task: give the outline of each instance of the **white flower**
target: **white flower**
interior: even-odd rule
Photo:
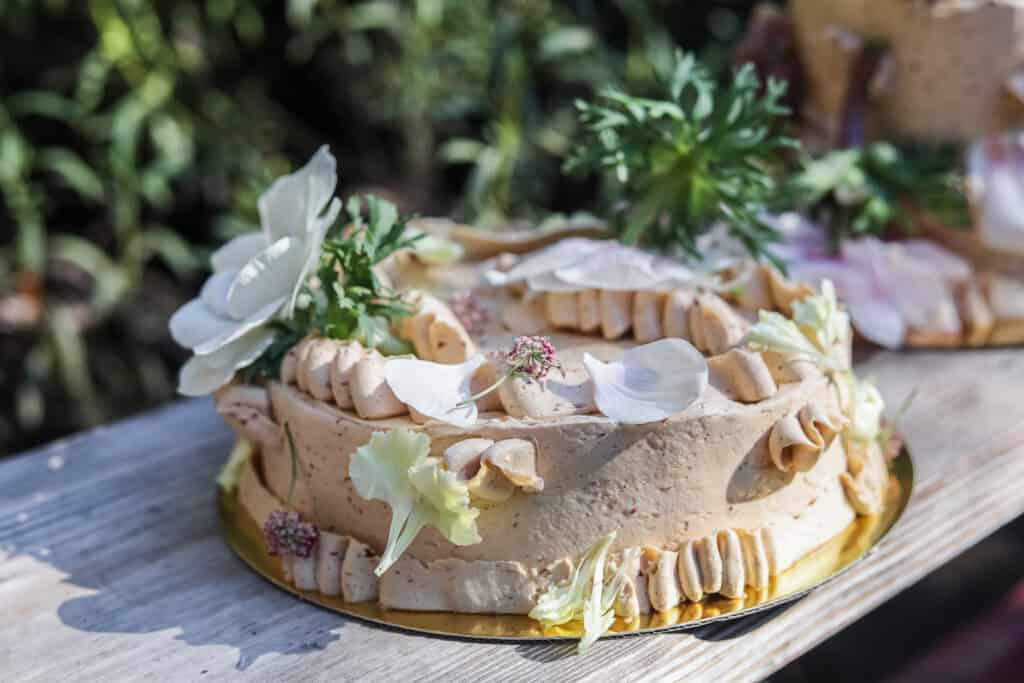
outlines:
[[[708,367],[703,355],[683,339],[671,338],[628,349],[618,362],[604,363],[585,353],[582,360],[593,382],[595,402],[602,413],[617,422],[627,424],[640,424],[658,421],[680,413],[700,397],[708,383]]]
[[[470,400],[472,396],[471,383],[473,376],[485,360],[479,354],[460,364],[443,364],[408,358],[389,359],[385,367],[385,377],[389,386],[399,400],[415,409],[422,414],[461,427],[471,426],[477,419],[478,412],[475,402]]]
[[[269,345],[272,335],[262,326],[277,316],[291,317],[299,291],[318,261],[325,232],[335,220],[341,207],[340,199],[332,198],[336,184],[336,161],[325,145],[300,170],[276,180],[258,201],[262,230],[238,236],[219,249],[212,257],[213,274],[203,286],[200,296],[180,308],[170,320],[171,335],[177,343],[192,350],[195,355],[183,368],[179,378],[179,391],[186,395],[200,395],[212,392],[230,380],[235,370],[252,363]]]

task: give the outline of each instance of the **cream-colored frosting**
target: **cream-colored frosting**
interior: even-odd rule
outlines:
[[[542,492],[515,491],[504,503],[482,507],[477,523],[483,542],[470,546],[454,546],[429,527],[418,536],[404,557],[431,567],[438,561],[516,562],[527,575],[536,575],[555,563],[584,554],[593,539],[618,528],[620,550],[628,545],[648,545],[660,550],[677,550],[688,541],[718,537],[719,532],[769,529],[774,540],[773,575],[845,527],[855,516],[839,478],[848,468],[842,440],[835,439],[806,472],[782,472],[772,463],[769,445],[773,425],[788,416],[798,415],[807,404],[836,405],[833,390],[823,376],[783,385],[775,396],[750,406],[733,402],[713,389],[679,417],[651,425],[623,426],[597,415],[571,416],[552,421],[483,417],[471,432],[438,422],[417,425],[403,417],[370,421],[314,399],[295,388],[276,383],[269,388],[270,409],[280,425],[288,424],[294,436],[299,474],[292,491],[292,505],[325,532],[355,538],[378,550],[384,547],[391,512],[383,502],[361,500],[347,477],[349,455],[375,431],[399,426],[426,431],[437,454],[470,437],[499,442],[517,438],[536,445],[536,473],[545,481]],[[269,491],[283,500],[291,486],[291,458],[284,443],[262,449],[263,474]],[[702,576],[715,573],[716,560],[703,559]],[[256,509],[268,509],[265,500]]]

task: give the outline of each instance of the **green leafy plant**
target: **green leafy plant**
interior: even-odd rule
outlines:
[[[277,377],[283,355],[302,338],[312,333],[331,339],[357,340],[365,346],[378,349],[387,355],[395,355],[411,351],[410,347],[391,333],[391,321],[410,312],[398,296],[384,286],[374,272],[374,266],[401,249],[413,248],[425,235],[407,230],[406,221],[400,218],[394,204],[371,195],[366,198],[366,218],[363,217],[363,201],[357,196],[351,197],[345,205],[349,220],[347,225],[337,224],[330,229],[321,249],[322,256],[314,280],[303,288],[295,315],[291,320],[274,322],[277,334],[271,346],[245,371],[248,377]]]
[[[789,182],[788,193],[797,204],[810,212],[828,227],[832,244],[837,248],[842,239],[871,235],[880,236],[893,227],[906,231],[913,229],[912,208],[923,209],[952,227],[966,226],[969,221],[958,152],[954,147],[928,148],[901,148],[887,142],[875,142],[862,147],[834,151],[817,158],[808,158]]]
[[[777,237],[759,216],[776,199],[780,187],[772,171],[780,149],[796,147],[796,142],[778,130],[779,118],[788,112],[780,102],[786,84],[769,79],[763,92],[752,66],[738,68],[728,86],[720,87],[709,72],[693,55],[677,52],[672,71],[664,78],[658,99],[638,97],[614,88],[603,90],[594,101],[578,103],[584,133],[564,167],[571,173],[603,172],[614,185],[614,198],[625,206],[617,218],[622,239],[629,244],[642,242],[665,248],[675,247],[698,259],[696,239],[716,221],[725,221],[731,232],[756,257],[770,256],[764,247]]]

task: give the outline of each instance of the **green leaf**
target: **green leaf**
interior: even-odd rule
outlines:
[[[105,188],[100,176],[84,161],[76,154],[70,150],[62,148],[45,148],[40,150],[37,159],[38,166],[57,175],[65,185],[79,194],[82,198],[95,203],[103,202],[105,195]]]

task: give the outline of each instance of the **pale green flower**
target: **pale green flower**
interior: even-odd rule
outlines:
[[[810,360],[828,370],[842,370],[843,363],[839,355],[842,351],[836,348],[837,343],[846,340],[849,327],[849,317],[838,308],[834,287],[830,281],[824,280],[821,294],[810,295],[794,304],[794,319],[788,319],[779,313],[763,310],[759,312],[759,319],[745,337],[746,343],[755,350],[776,352],[788,355],[793,355]]]
[[[577,652],[582,654],[614,624],[614,602],[624,586],[627,578],[620,569],[606,584],[604,575],[608,552],[616,537],[617,532],[612,532],[597,541],[574,569],[571,577],[567,583],[552,587],[540,596],[534,608],[530,611],[529,616],[538,621],[546,628],[582,619],[585,633],[578,644]],[[629,566],[628,558],[624,558],[620,566]],[[638,553],[640,548],[634,548],[627,552]]]
[[[821,351],[801,330],[795,322],[778,313],[761,310],[759,314],[759,320],[746,335],[745,342],[755,350],[776,352],[787,355],[793,355],[810,360],[827,368],[833,368],[835,364],[832,358]]]
[[[419,237],[413,244],[412,249],[416,256],[425,263],[431,265],[448,265],[458,262],[464,256],[464,248],[458,243],[446,238],[426,232],[413,226],[407,226],[405,233],[406,238]]]
[[[881,419],[885,404],[880,392],[874,382],[870,379],[860,380],[851,372],[845,374],[850,392],[850,403],[847,410],[847,416],[850,421],[846,431],[849,436],[856,439],[866,441],[878,439],[881,431]]]
[[[226,493],[231,493],[236,490],[242,469],[251,456],[253,451],[251,443],[244,439],[239,439],[233,448],[227,461],[222,468],[216,480],[219,487]]]
[[[837,343],[845,342],[849,333],[850,323],[848,315],[839,308],[833,283],[826,279],[821,282],[821,293],[809,296],[793,304],[793,321],[799,325],[813,331],[814,340],[821,351],[826,354],[832,354]]]
[[[471,545],[482,541],[475,525],[479,510],[471,507],[467,483],[458,480],[455,474],[444,470],[440,459],[429,457],[430,439],[425,434],[399,428],[374,433],[368,443],[356,450],[350,461],[349,474],[359,495],[367,500],[376,499],[388,503],[392,511],[387,543],[375,572],[379,577],[400,557],[425,526],[434,526],[450,541],[457,545]]]

